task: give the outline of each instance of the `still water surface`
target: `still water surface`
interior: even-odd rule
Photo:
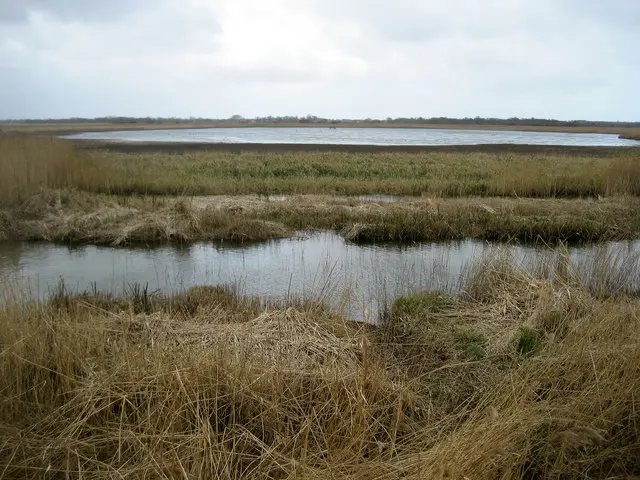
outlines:
[[[455,145],[496,144],[516,144],[582,146],[640,146],[639,141],[620,139],[618,135],[604,134],[584,134],[570,133],[481,130],[387,128],[327,128],[253,127],[244,128],[177,129],[103,132],[89,132],[71,135],[66,138],[128,142],[193,142],[216,143],[273,143],[296,144],[339,144],[362,145]]]
[[[283,300],[290,294],[306,298],[322,298],[335,306],[341,305],[351,317],[370,319],[376,316],[380,305],[389,303],[402,294],[429,289],[439,289],[453,293],[458,290],[466,269],[485,254],[498,250],[508,252],[523,265],[553,263],[556,253],[548,249],[511,245],[495,245],[469,240],[459,242],[418,244],[409,246],[387,245],[358,245],[347,242],[341,237],[331,232],[317,232],[292,238],[238,247],[203,243],[183,247],[167,246],[149,249],[137,248],[115,248],[92,246],[71,247],[46,243],[0,243],[0,275],[7,284],[18,285],[40,298],[46,297],[61,279],[72,291],[81,291],[96,287],[100,290],[121,294],[132,283],[148,284],[150,290],[173,292],[200,285],[235,284],[243,294]],[[570,257],[577,263],[593,260],[600,254],[614,254],[618,260],[639,262],[640,241],[611,243],[570,249]]]

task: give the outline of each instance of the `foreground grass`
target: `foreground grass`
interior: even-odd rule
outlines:
[[[403,242],[452,240],[468,238],[503,241],[554,242],[582,242],[637,238],[640,231],[640,200],[636,197],[615,197],[599,200],[480,198],[441,199],[418,198],[390,203],[312,195],[296,196],[280,201],[270,201],[257,196],[140,197],[100,195],[68,190],[48,190],[33,195],[17,207],[0,209],[0,239],[39,240],[73,243],[91,243],[113,245],[204,241],[208,240],[246,242],[291,236],[296,230],[315,229],[332,230],[355,242],[388,241]]]
[[[355,325],[313,303],[265,307],[223,288],[200,287],[169,298],[134,289],[128,298],[114,298],[98,293],[70,295],[62,290],[45,305],[15,298],[0,306],[0,469],[3,478],[310,478],[386,479],[391,478],[623,478],[640,474],[640,437],[637,396],[640,386],[640,302],[615,282],[595,292],[578,281],[566,265],[553,282],[515,268],[505,259],[495,256],[471,269],[463,293],[456,298],[432,291],[397,300],[386,323],[376,326]],[[606,270],[593,273],[605,278]]]

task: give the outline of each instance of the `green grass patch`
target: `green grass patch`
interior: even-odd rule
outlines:
[[[527,327],[522,327],[519,333],[516,344],[516,349],[519,354],[523,356],[528,356],[534,354],[541,348],[543,339],[542,334],[538,330]]]

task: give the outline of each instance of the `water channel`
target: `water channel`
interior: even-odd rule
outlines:
[[[374,319],[383,305],[388,305],[399,296],[418,291],[436,289],[454,293],[459,290],[470,266],[488,254],[509,254],[516,263],[528,268],[554,264],[561,253],[557,250],[519,245],[499,245],[470,240],[455,242],[406,245],[361,245],[347,242],[340,236],[330,232],[306,232],[291,238],[241,246],[225,244],[199,243],[186,246],[164,246],[152,248],[117,248],[94,246],[67,246],[48,243],[0,242],[0,277],[5,284],[38,298],[45,298],[62,279],[68,289],[79,292],[95,288],[117,294],[125,292],[131,284],[147,285],[149,289],[167,293],[181,291],[197,285],[234,284],[242,294],[271,299],[284,299],[291,295],[309,299],[322,299],[355,318]],[[640,271],[640,240],[574,247],[564,251],[588,281],[594,262],[603,260],[615,263],[614,270]],[[629,288],[640,288],[640,275],[631,275]]]

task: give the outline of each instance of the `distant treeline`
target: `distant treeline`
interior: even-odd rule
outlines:
[[[380,119],[332,119],[319,117],[311,115],[303,116],[273,116],[250,118],[245,118],[239,115],[235,115],[229,118],[221,119],[198,117],[181,118],[171,117],[129,117],[113,116],[90,118],[28,119],[24,120],[0,120],[0,124],[8,124],[17,123],[24,124],[81,123],[112,124],[142,124],[146,125],[165,124],[190,124],[213,123],[245,124],[266,123],[274,124],[283,123],[334,124],[354,123],[385,124],[434,124],[467,125],[529,126],[570,127],[618,127],[629,128],[640,127],[640,122],[595,121],[581,120],[564,121],[560,120],[535,118],[520,118],[516,117],[504,119],[498,118],[467,117],[463,118],[437,117],[404,117]]]

